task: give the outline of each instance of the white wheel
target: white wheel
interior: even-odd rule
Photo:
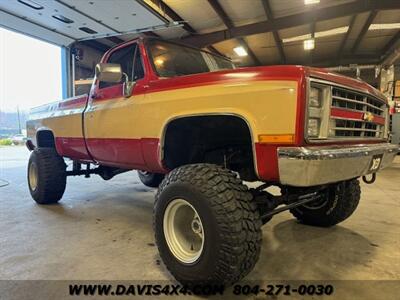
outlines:
[[[208,164],[195,164],[182,166],[168,173],[158,189],[153,214],[153,223],[155,234],[155,238],[160,255],[166,267],[179,282],[185,285],[219,283],[227,286],[241,279],[252,270],[259,256],[261,243],[261,222],[256,204],[251,194],[235,173],[219,166]]]
[[[37,189],[38,179],[38,171],[36,163],[35,164],[34,162],[30,164],[28,171],[28,182],[30,187],[32,191],[35,191]]]
[[[169,203],[166,209],[163,220],[163,228],[166,241],[171,253],[180,261],[186,264],[190,264],[196,262],[202,254],[204,243],[204,232],[202,222],[195,208],[185,200],[181,199],[175,199]]]

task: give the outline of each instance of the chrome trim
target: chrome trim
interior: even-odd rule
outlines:
[[[347,89],[355,92],[361,94],[366,94],[376,98],[380,100],[387,105],[387,100],[383,94],[381,95],[384,97],[380,98],[376,95],[371,93],[367,90],[363,90],[361,91],[354,88],[353,87],[340,84],[336,83],[336,82],[324,80],[314,77],[310,77],[308,78],[314,82],[316,82],[322,84],[331,85],[342,88],[346,88]],[[361,81],[359,82],[366,83],[362,81]]]
[[[346,118],[334,116],[329,117],[332,119],[338,120],[353,121],[364,123],[370,123],[369,121],[357,119],[351,118]],[[378,125],[380,125],[379,123]],[[382,124],[381,126],[383,126]]]
[[[337,130],[348,131],[357,131],[374,132],[380,132],[378,133],[382,132],[382,130],[374,129],[370,129],[356,128],[340,127],[332,127],[331,129]]]
[[[371,161],[375,155],[383,155],[380,166],[375,172],[387,167],[391,164],[396,154],[400,151],[400,147],[397,145],[386,143],[378,144],[362,144],[349,146],[345,148],[339,145],[331,146],[305,147],[279,147],[277,151],[278,153],[278,160],[280,183],[284,185],[299,186],[312,186],[336,182],[358,177],[371,173],[370,168]]]
[[[380,98],[376,95],[372,94],[366,90],[358,90],[351,87],[339,84],[334,82],[323,80],[313,77],[307,77],[306,92],[306,99],[304,125],[304,131],[303,133],[305,142],[311,144],[321,144],[335,142],[345,142],[350,140],[355,142],[372,141],[381,142],[385,142],[388,140],[385,137],[388,130],[388,125],[389,119],[387,114],[388,110],[388,103],[382,98]],[[316,138],[312,138],[308,137],[308,129],[309,109],[309,92],[311,87],[311,83],[315,83],[322,85],[330,86],[332,96],[332,88],[333,86],[346,89],[361,95],[367,95],[376,99],[384,104],[386,108],[382,117],[386,119],[385,125],[381,125],[383,128],[383,137],[356,137],[352,136],[346,137],[336,137]],[[345,118],[329,117],[328,123],[330,119],[340,119],[347,120],[358,121],[360,120],[349,119]],[[330,99],[329,106],[329,112],[331,109],[332,99]],[[345,110],[361,112],[359,110],[347,109]]]
[[[332,95],[333,100],[334,99],[337,99],[343,101],[345,101],[361,105],[365,105],[374,109],[378,110],[382,112],[386,111],[382,109],[369,103],[365,102],[363,102],[351,99],[338,96]],[[342,108],[348,110],[352,110],[360,112],[360,110],[356,110],[347,108]],[[339,108],[341,107],[336,107]],[[379,101],[378,99],[377,101]],[[383,102],[382,104],[384,104]]]

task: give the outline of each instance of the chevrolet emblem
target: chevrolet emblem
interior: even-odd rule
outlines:
[[[374,116],[373,114],[369,112],[365,112],[363,116],[363,120],[370,122],[372,122],[374,120]]]

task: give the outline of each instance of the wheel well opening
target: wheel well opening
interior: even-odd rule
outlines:
[[[48,130],[40,130],[39,132],[38,130],[36,137],[37,141],[37,145],[38,147],[55,148],[55,139],[53,134],[52,131]]]
[[[210,163],[224,166],[234,171],[239,172],[242,179],[252,181],[257,179],[254,169],[254,162],[251,133],[249,127],[245,121],[239,117],[233,116],[195,116],[193,117],[185,117],[174,120],[169,123],[165,133],[163,149],[163,163],[167,168],[172,169],[186,164],[201,163]]]

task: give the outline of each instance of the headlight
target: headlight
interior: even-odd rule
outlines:
[[[321,107],[321,104],[322,92],[319,88],[311,87],[310,91],[309,100],[309,105],[312,107]]]
[[[310,86],[308,93],[307,106],[306,131],[305,133],[309,139],[317,139],[319,140],[328,138],[328,128],[330,117],[330,108],[331,104],[332,94],[331,86],[327,85],[323,83],[315,82],[311,81]]]
[[[320,132],[320,121],[319,119],[311,118],[308,121],[308,126],[307,128],[308,132],[308,136],[311,137],[318,137]]]

